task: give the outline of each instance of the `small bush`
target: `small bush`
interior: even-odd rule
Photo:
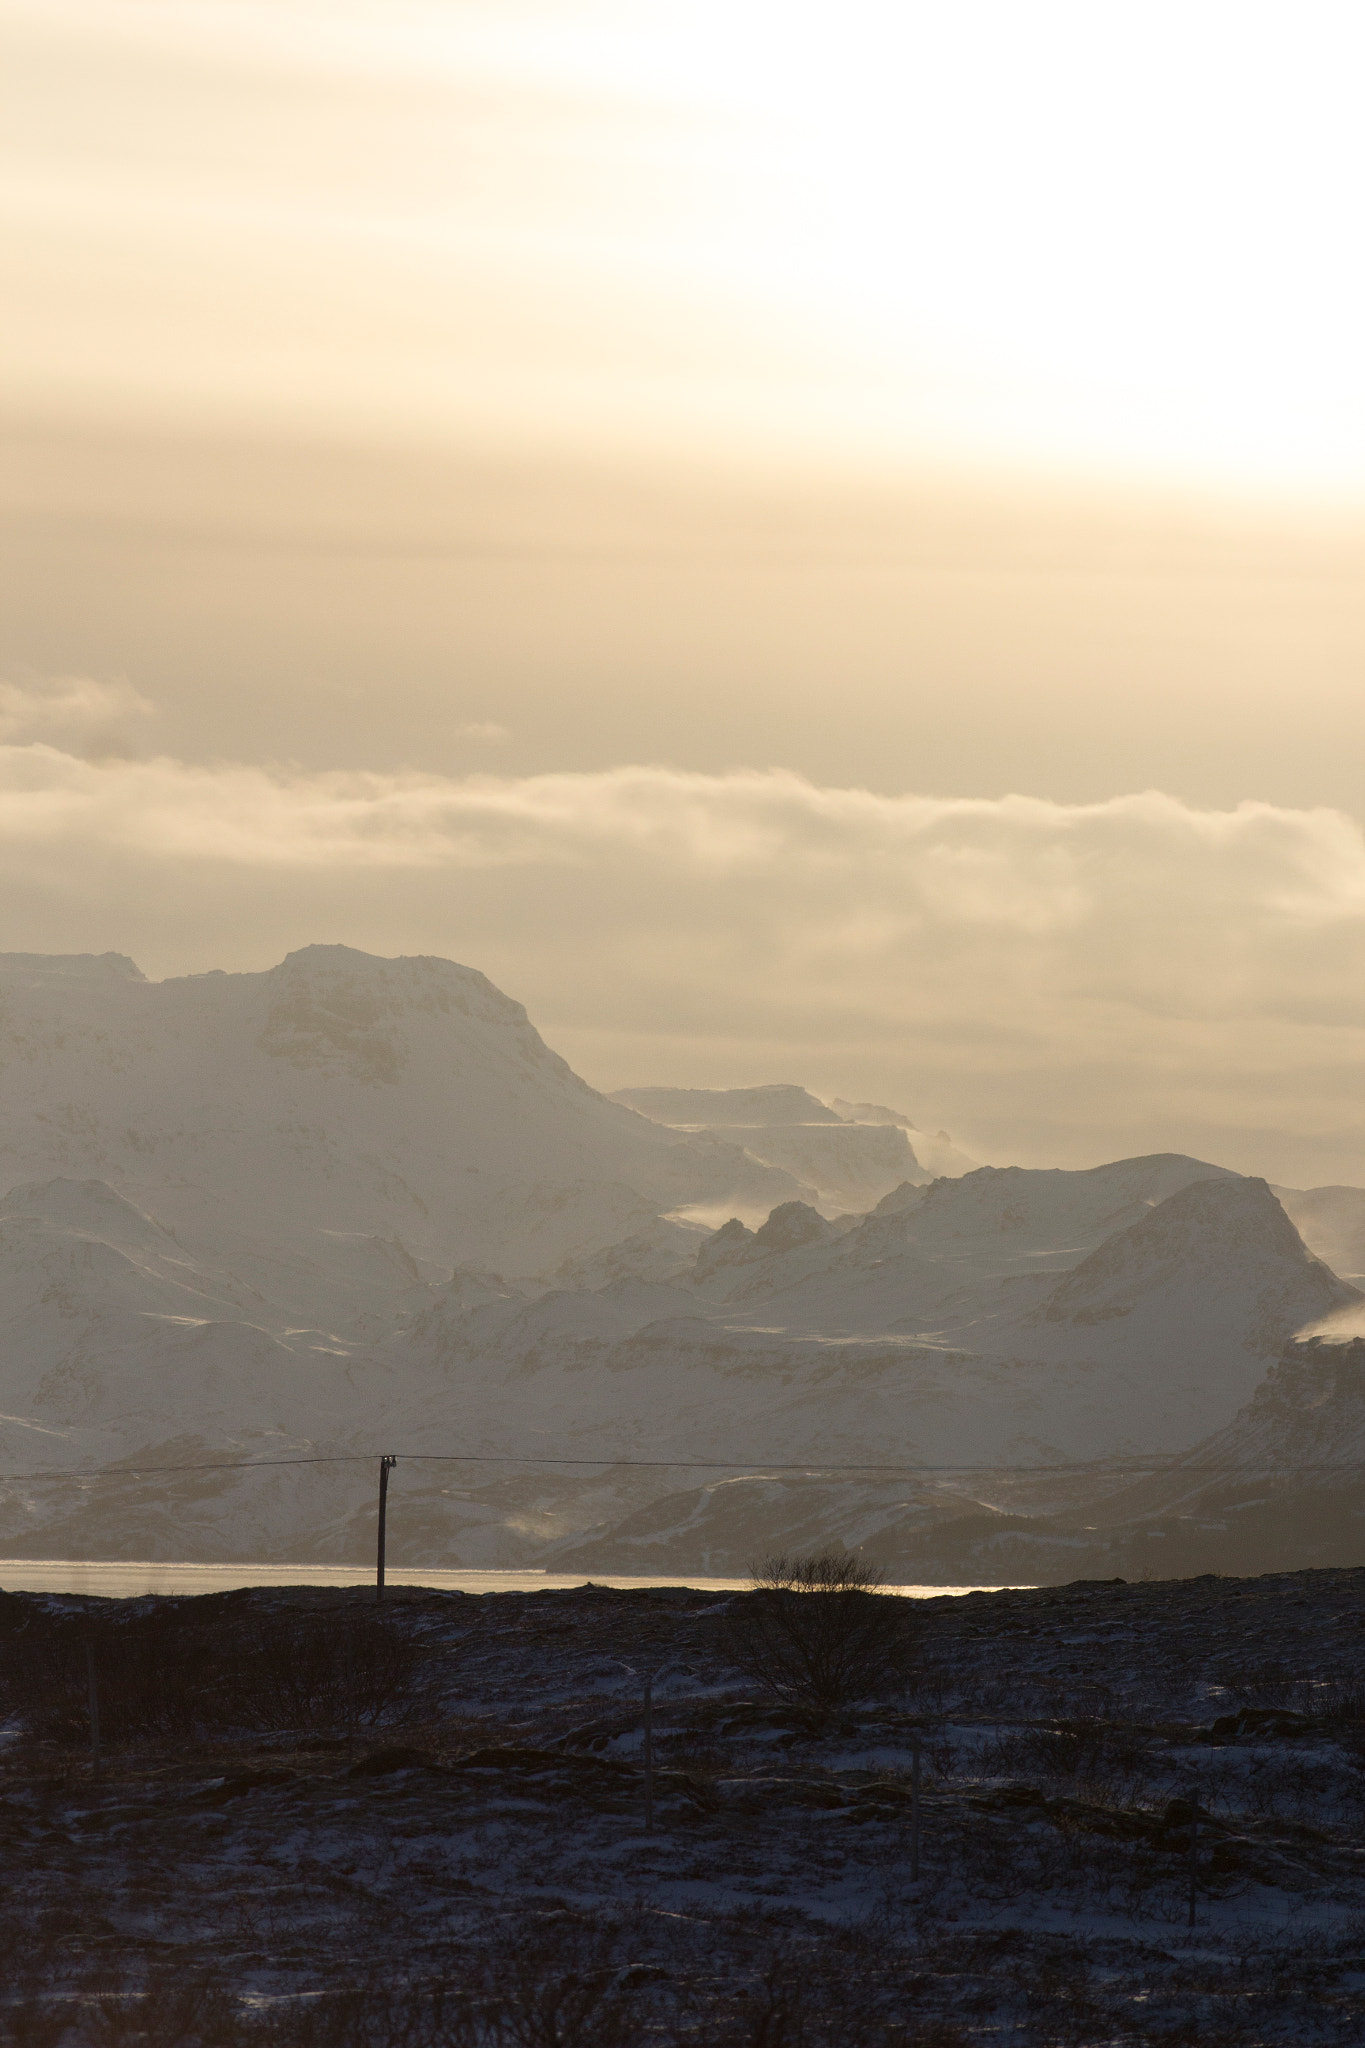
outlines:
[[[878,1568],[849,1553],[829,1551],[803,1557],[773,1556],[752,1568],[753,1590],[732,1603],[725,1632],[725,1649],[734,1664],[773,1698],[824,1713],[903,1689],[910,1675],[913,1619],[907,1600],[878,1591],[883,1576]]]
[[[8,1642],[2,1704],[40,1738],[83,1745],[89,1738],[88,1647],[94,1650],[102,1741],[112,1746],[139,1741],[181,1741],[233,1732],[341,1733],[353,1715],[358,1726],[377,1726],[416,1698],[421,1651],[400,1624],[371,1608],[355,1613],[259,1612],[210,1601],[137,1606],[85,1618],[68,1615],[43,1616]]]

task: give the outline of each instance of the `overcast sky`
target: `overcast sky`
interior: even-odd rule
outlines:
[[[1355,254],[1365,138],[1354,103],[1365,45],[1357,9],[1341,5],[793,4],[565,0],[0,0],[6,38],[3,385],[6,598],[0,658],[0,947],[130,951],[149,974],[264,965],[311,939],[448,954],[488,971],[595,1084],[787,1081],[892,1103],[1001,1159],[1069,1165],[1169,1145],[1288,1181],[1365,1180],[1362,1044],[1365,706],[1365,286]]]

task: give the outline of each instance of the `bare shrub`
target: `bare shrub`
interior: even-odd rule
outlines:
[[[35,1735],[58,1742],[84,1744],[89,1732],[88,1649],[94,1647],[102,1737],[109,1745],[152,1740],[180,1741],[234,1731],[311,1733],[342,1730],[353,1714],[359,1726],[378,1725],[414,1699],[419,1687],[421,1650],[400,1624],[372,1609],[348,1616],[344,1613],[256,1612],[219,1606],[210,1600],[140,1605],[84,1616],[65,1614],[39,1618],[5,1660],[4,1705]]]
[[[635,1991],[635,1974],[618,1957],[615,1927],[566,1915],[527,1916],[509,1933],[499,1933],[447,1980],[372,1985],[277,2006],[254,2038],[261,2048],[641,2048],[650,2032],[648,2011]]]
[[[420,1651],[400,1625],[372,1609],[353,1616],[330,1614],[295,1620],[290,1617],[255,1617],[237,1635],[236,1646],[235,1710],[242,1725],[265,1730],[296,1729],[311,1730],[334,1729],[346,1723],[352,1699],[358,1723],[373,1726],[385,1721],[414,1692]]]
[[[1321,1717],[1334,1726],[1354,1728],[1365,1722],[1365,1688],[1359,1681],[1343,1678],[1329,1678],[1314,1684],[1305,1702],[1306,1711]]]
[[[1145,1770],[1150,1762],[1145,1747],[1101,1722],[1078,1720],[1001,1731],[979,1751],[981,1764],[996,1773],[1034,1775],[1055,1781],[1083,1782],[1092,1787]]]
[[[103,1995],[81,2001],[70,2040],[81,2048],[121,2048],[124,2043],[143,2048],[248,2048],[253,2036],[248,2019],[227,1987],[209,1976],[177,1977],[169,1974],[156,1979],[134,1995]]]
[[[1299,1708],[1303,1686],[1298,1674],[1281,1660],[1268,1657],[1225,1659],[1213,1674],[1228,1696],[1230,1702],[1238,1706],[1280,1706],[1292,1711]]]
[[[742,1962],[735,1956],[730,1972],[708,1984],[701,1972],[679,1988],[674,2027],[667,2037],[672,2048],[966,2048],[966,2036],[952,2023],[907,2015],[904,1978],[894,1966],[887,1971],[882,1955],[843,1951],[839,1939],[811,1944],[794,1937],[763,1938],[761,1951]]]
[[[599,1937],[543,1934],[538,1940],[528,1927],[529,1941],[487,1962],[477,1994],[465,2003],[458,2028],[450,2029],[451,2048],[546,2048],[636,2048],[645,2041],[648,2015],[629,1988],[629,1974],[613,1962],[609,1942]]]
[[[773,1698],[823,1713],[903,1689],[909,1676],[913,1623],[907,1601],[879,1591],[883,1575],[877,1567],[847,1552],[828,1551],[807,1556],[772,1556],[752,1568],[753,1590],[734,1601],[726,1618],[725,1649],[734,1664]]]
[[[70,2019],[62,2002],[31,1996],[17,1999],[7,1995],[0,2010],[0,2041],[8,2048],[61,2048],[70,2038]]]

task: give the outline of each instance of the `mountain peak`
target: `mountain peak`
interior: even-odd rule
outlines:
[[[775,1207],[764,1224],[754,1235],[753,1244],[767,1252],[780,1252],[795,1249],[809,1243],[826,1240],[833,1235],[832,1226],[810,1205],[797,1199]]]
[[[1232,1266],[1251,1271],[1263,1285],[1284,1284],[1291,1275],[1302,1275],[1322,1295],[1322,1311],[1360,1298],[1356,1290],[1340,1279],[1311,1254],[1265,1180],[1224,1175],[1195,1181],[1158,1203],[1140,1220],[1114,1234],[1072,1270],[1030,1319],[1040,1321],[1086,1321],[1126,1314],[1139,1295],[1182,1278],[1216,1275],[1221,1285]]]
[[[482,973],[436,956],[377,957],[346,946],[318,944],[295,950],[262,978],[271,992],[270,1008],[257,1042],[262,1051],[292,1063],[369,1084],[396,1082],[408,1063],[409,1049],[403,1035],[404,1022],[422,1015],[465,1018],[476,1024],[512,1029],[523,1049],[557,1074],[569,1075],[564,1063],[544,1046],[521,1004],[504,995]]]
[[[49,977],[97,982],[115,980],[143,982],[146,978],[130,957],[115,952],[54,955],[13,952],[0,954],[0,973]]]
[[[496,1004],[503,1015],[525,1019],[525,1007],[503,993],[481,971],[436,955],[377,956],[342,944],[316,943],[291,950],[277,966],[266,971],[270,977],[282,980],[341,980],[383,988],[390,999],[436,987],[474,992]]]
[[[839,1125],[844,1119],[798,1084],[765,1084],[747,1088],[717,1089],[674,1087],[637,1087],[616,1091],[609,1098],[659,1123],[678,1126],[729,1126],[750,1128],[816,1124]]]

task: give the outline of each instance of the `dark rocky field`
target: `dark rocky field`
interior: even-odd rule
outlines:
[[[1244,1578],[1088,1583],[896,1604],[912,1625],[903,1685],[882,1702],[822,1710],[768,1696],[734,1666],[734,1630],[748,1600],[682,1590],[465,1595],[393,1590],[381,1613],[369,1593],[306,1590],[121,1602],[0,1595],[4,1993],[0,2037],[17,2044],[340,2044],[622,2048],[658,2043],[793,2048],[1048,2044],[1359,2042],[1365,2038],[1365,1569]],[[655,1670],[654,1832],[647,1832],[641,1683]],[[911,1878],[911,1769],[921,1744],[921,1877]],[[101,1768],[91,1762],[88,1678],[91,1645],[100,1697]],[[1197,1800],[1195,1928],[1189,1929],[1192,1800]]]

